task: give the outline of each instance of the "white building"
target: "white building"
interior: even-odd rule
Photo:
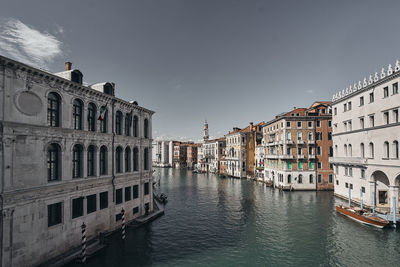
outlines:
[[[399,113],[400,97],[398,90],[400,79],[400,65],[398,60],[393,70],[390,64],[386,70],[382,68],[381,74],[376,73],[340,92],[333,97],[333,129],[334,157],[329,160],[335,167],[335,186],[334,191],[337,196],[348,199],[350,191],[352,201],[359,203],[362,195],[364,206],[372,207],[375,203],[378,211],[391,211],[394,204],[398,207],[400,176],[399,143],[400,139],[400,130]]]
[[[265,164],[264,165],[265,159],[265,148],[264,144],[258,144],[260,145],[256,145],[255,152],[255,171],[254,176],[257,180],[265,182],[264,178],[264,174]]]
[[[153,142],[153,159],[152,157],[153,162],[153,166],[166,167],[171,167],[172,165],[172,158],[170,161],[170,153],[169,149],[170,147],[170,143],[172,144],[173,141],[161,140],[157,140]]]
[[[30,266],[37,265],[81,245],[81,226],[83,222],[87,225],[86,232],[88,239],[96,238],[100,233],[110,231],[121,227],[121,210],[125,210],[125,217],[128,221],[153,210],[151,157],[152,119],[153,111],[115,97],[115,85],[111,83],[104,83],[88,86],[82,84],[83,75],[79,70],[71,69],[71,63],[66,63],[66,71],[53,74],[1,56],[0,57],[0,131],[1,142],[0,161],[1,176],[0,191],[1,199],[0,240],[1,266]]]

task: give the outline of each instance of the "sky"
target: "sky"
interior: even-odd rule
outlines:
[[[270,1],[254,0],[132,0],[123,1],[87,0],[57,1],[53,0],[0,0],[0,54],[52,72],[64,71],[64,61],[72,61],[73,67],[82,71],[86,84],[108,81],[116,83],[116,96],[126,100],[136,100],[141,106],[155,111],[153,118],[153,137],[196,141],[201,139],[204,120],[208,121],[211,137],[221,137],[234,127],[245,127],[251,122],[269,121],[276,115],[296,107],[308,107],[316,100],[331,100],[333,94],[378,71],[400,58],[400,37],[398,33],[400,1],[339,0],[293,1],[283,0]]]

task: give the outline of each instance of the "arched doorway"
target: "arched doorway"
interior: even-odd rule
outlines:
[[[386,174],[381,171],[376,171],[372,174],[372,178],[375,183],[375,195],[376,205],[377,207],[388,208],[390,207],[390,202],[389,187],[390,183],[388,178]]]

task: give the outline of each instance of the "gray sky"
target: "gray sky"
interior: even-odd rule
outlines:
[[[66,60],[72,61],[74,66],[83,72],[85,82],[92,83],[103,81],[116,81],[116,95],[127,100],[137,100],[141,106],[157,111],[153,119],[153,135],[196,140],[201,138],[203,120],[208,119],[211,137],[221,136],[234,126],[243,127],[250,122],[268,121],[276,115],[293,107],[306,107],[316,100],[331,100],[332,94],[363,78],[400,58],[400,36],[398,32],[400,1],[318,1],[198,0],[178,0],[104,1],[96,0],[40,1],[0,0],[0,54],[43,67],[53,72],[62,71]]]

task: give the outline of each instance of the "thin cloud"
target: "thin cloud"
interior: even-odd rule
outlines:
[[[306,90],[306,93],[310,94],[313,93],[313,90],[309,89],[310,90]]]
[[[54,36],[46,32],[41,32],[28,25],[27,25],[16,19],[10,19],[6,20],[0,21],[0,53],[27,64],[46,68],[56,57],[62,55],[61,42]]]

